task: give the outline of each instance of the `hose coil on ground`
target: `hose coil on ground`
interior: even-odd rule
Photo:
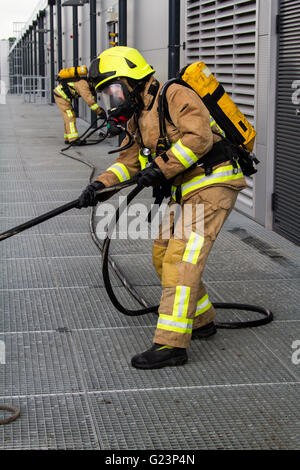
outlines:
[[[14,421],[19,417],[20,413],[20,409],[14,406],[10,405],[0,405],[0,410],[7,411],[11,412],[13,414],[6,419],[0,420],[0,425],[8,424],[9,423]]]
[[[142,188],[136,187],[127,197],[122,203],[120,207],[117,209],[116,216],[108,227],[107,236],[102,247],[102,273],[105,287],[114,306],[122,313],[129,316],[138,316],[158,311],[158,305],[137,310],[131,310],[127,309],[120,303],[115,295],[110,279],[109,272],[109,257],[110,237],[123,211],[130,202],[135,198]],[[215,322],[216,327],[221,328],[233,329],[240,328],[254,327],[269,323],[273,320],[273,315],[271,311],[266,309],[263,307],[246,304],[232,303],[213,303],[213,306],[217,309],[230,309],[251,311],[259,313],[263,315],[262,318],[254,320],[241,322]],[[140,305],[145,305],[145,301],[140,301]]]

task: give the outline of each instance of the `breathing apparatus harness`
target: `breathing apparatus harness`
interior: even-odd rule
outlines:
[[[230,133],[225,137],[214,131],[212,132],[223,139],[214,143],[212,149],[197,162],[192,165],[182,173],[199,167],[204,169],[205,175],[208,176],[212,173],[213,167],[226,161],[230,161],[233,167],[233,173],[237,172],[239,164],[245,176],[250,176],[257,172],[255,165],[260,162],[252,152],[248,152],[243,142],[236,137],[234,133]],[[195,91],[188,83],[181,79],[185,69],[183,69],[177,77],[169,80],[162,86],[159,95],[158,104],[159,126],[160,135],[157,143],[156,154],[164,157],[165,152],[171,148],[171,143],[167,135],[166,122],[167,121],[174,126],[169,111],[166,96],[167,89],[173,84],[178,84]],[[170,197],[171,193],[171,187],[174,179],[170,179],[163,187],[155,188],[156,203],[161,204],[164,197]],[[214,111],[214,104],[207,100],[202,100],[212,114]],[[180,203],[181,197],[181,189],[179,185],[176,192],[176,202]],[[232,132],[233,126],[230,129]]]

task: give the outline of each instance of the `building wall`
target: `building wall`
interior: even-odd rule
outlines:
[[[0,40],[0,104],[5,104],[6,94],[9,88],[9,76],[8,61],[9,45],[9,41],[7,40]]]
[[[256,146],[255,150],[260,161],[258,174],[248,180],[249,187],[240,195],[237,205],[238,209],[267,227],[272,228],[271,198],[273,190],[274,144],[277,42],[276,27],[276,17],[279,0],[181,0],[181,18],[180,63],[181,67],[196,60],[205,60],[224,87],[257,130]],[[157,78],[164,82],[168,77],[168,0],[127,0],[127,45],[138,49],[155,69]],[[97,54],[110,46],[108,31],[118,19],[118,0],[97,0]],[[79,53],[79,63],[89,65],[90,61],[90,5],[86,4],[78,9]],[[63,67],[73,66],[73,46],[72,7],[62,7],[62,43]],[[50,34],[46,33],[45,41],[46,74],[50,76]],[[55,65],[55,74],[58,74],[57,49],[57,13],[54,5]],[[79,116],[90,122],[90,111],[80,99]],[[49,8],[46,1],[38,7],[46,9],[45,27],[49,30]],[[186,50],[182,47],[186,42]],[[117,22],[115,26],[117,32]]]
[[[277,57],[278,35],[276,31],[276,16],[278,12],[279,1],[275,0],[259,0],[258,9],[258,28],[257,51],[257,73],[256,96],[256,127],[257,131],[256,146],[256,152],[260,162],[259,171],[255,177],[255,210],[253,215],[256,221],[270,229],[272,228],[272,197],[274,181],[275,137],[276,95],[277,69]]]

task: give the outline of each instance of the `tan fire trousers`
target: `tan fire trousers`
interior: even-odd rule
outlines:
[[[163,289],[159,309],[159,316],[154,337],[155,343],[183,348],[187,348],[191,339],[192,330],[205,325],[214,320],[215,312],[201,279],[206,262],[215,240],[234,205],[238,194],[237,190],[224,186],[213,186],[193,193],[190,198],[179,205],[172,200],[169,205],[170,213],[165,215],[158,236],[153,245],[153,263],[161,280]],[[173,210],[176,206],[177,211],[176,216]]]
[[[78,133],[76,125],[76,116],[72,104],[62,97],[58,97],[55,93],[54,95],[55,101],[60,111],[61,111],[64,123],[64,140],[71,142],[78,138]]]

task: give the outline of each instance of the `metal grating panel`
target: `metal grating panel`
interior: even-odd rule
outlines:
[[[300,194],[299,190],[300,182],[300,154],[299,149],[300,137],[300,0],[283,0],[280,3],[279,32],[278,80],[277,85],[277,118],[276,141],[275,180],[274,215],[274,230],[296,243],[300,245]]]
[[[239,108],[254,126],[255,118],[255,95],[256,73],[256,28],[257,4],[256,0],[187,0],[187,14],[186,18],[187,24],[187,49],[186,58],[188,64],[200,60],[206,63]],[[239,195],[239,208],[249,215],[253,215],[253,203],[254,191],[252,178],[247,178],[248,188]]]

